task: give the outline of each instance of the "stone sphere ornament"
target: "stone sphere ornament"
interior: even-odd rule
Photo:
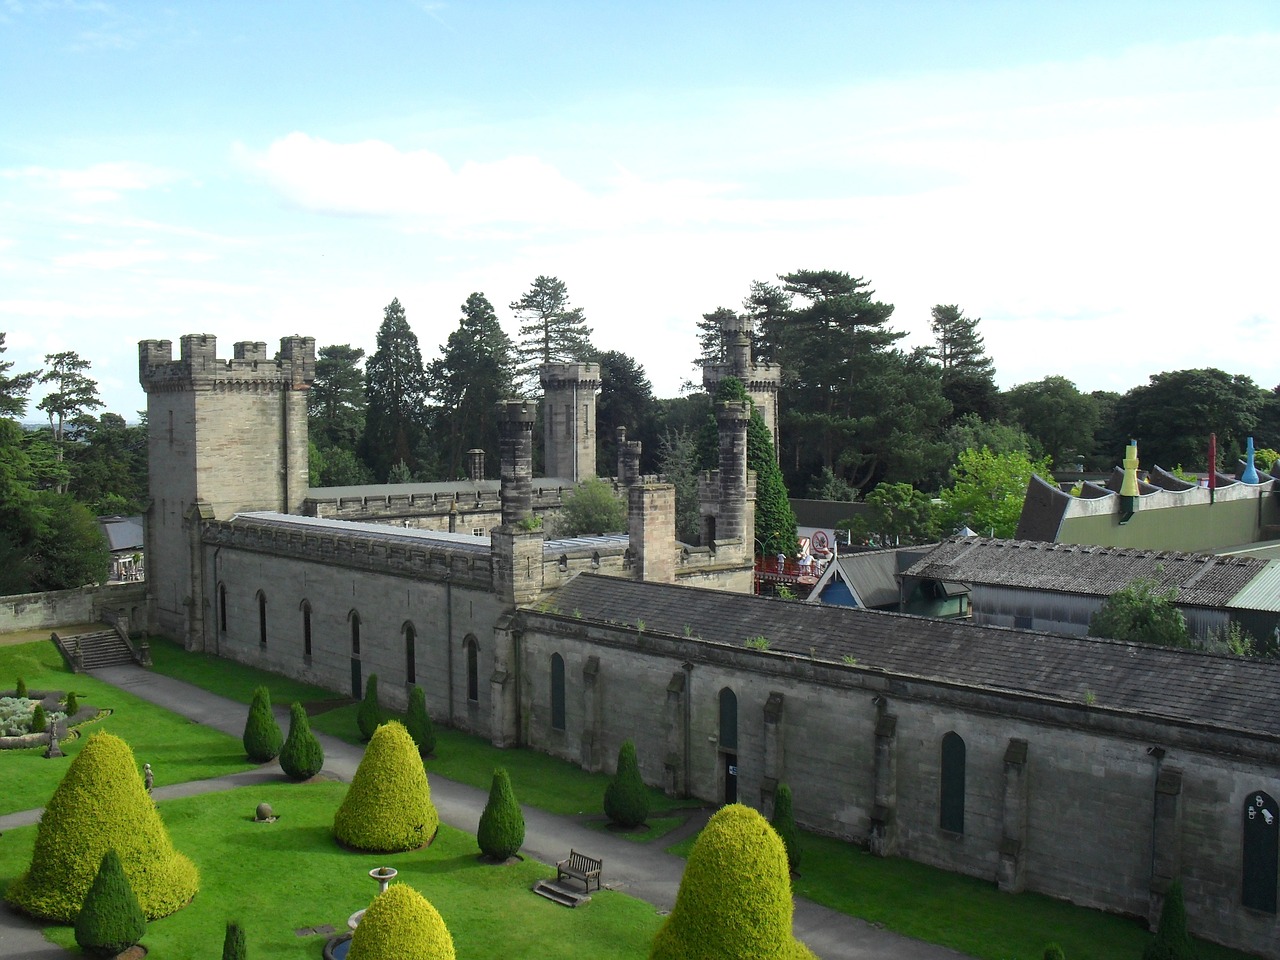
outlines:
[[[259,804],[256,809],[255,818],[256,822],[274,822],[277,818],[270,804],[265,802]]]

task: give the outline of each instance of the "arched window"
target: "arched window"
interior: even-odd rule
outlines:
[[[309,659],[312,655],[312,635],[311,606],[308,600],[303,600],[300,606],[303,618],[304,657]]]
[[[728,687],[721,689],[719,696],[719,744],[721,748],[735,750],[738,745],[738,710],[736,694]]]
[[[225,583],[219,583],[218,590],[219,624],[221,632],[225,633],[227,629],[227,593]]]
[[[962,738],[953,731],[943,736],[941,747],[940,807],[940,828],[951,832],[962,834],[964,829],[966,747]]]
[[[478,643],[475,637],[469,635],[464,641],[466,653],[466,667],[467,699],[472,702],[478,702]]]
[[[412,623],[406,622],[403,628],[405,660],[406,683],[416,683],[416,632]]]
[[[1277,914],[1278,855],[1280,857],[1280,810],[1275,799],[1263,791],[1254,791],[1247,796],[1243,812],[1243,846],[1242,905],[1269,914]]]
[[[267,645],[267,601],[264,593],[260,589],[256,594],[259,622],[259,639],[260,647],[265,648]]]
[[[551,725],[553,729],[563,731],[566,725],[565,712],[565,668],[563,658],[557,653],[551,656]]]
[[[361,623],[360,616],[357,611],[352,610],[349,615],[349,619],[351,630],[351,655],[354,657],[360,655],[360,638]]]

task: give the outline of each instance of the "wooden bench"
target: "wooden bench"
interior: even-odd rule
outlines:
[[[563,877],[570,877],[583,882],[588,893],[591,888],[591,884],[593,880],[598,891],[600,887],[600,877],[602,866],[602,861],[585,855],[572,849],[569,857],[557,863],[557,882]]]

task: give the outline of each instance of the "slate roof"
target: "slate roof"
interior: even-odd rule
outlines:
[[[975,537],[949,539],[904,572],[908,576],[1092,596],[1109,596],[1136,578],[1155,580],[1161,592],[1176,588],[1178,605],[1224,607],[1266,568],[1268,561],[1254,557],[1214,555]]]
[[[575,621],[632,625],[643,620],[643,634],[727,645],[743,651],[749,639],[764,636],[770,644],[762,657],[784,654],[897,676],[1054,701],[1084,703],[1092,697],[1097,708],[1161,720],[1213,726],[1227,733],[1246,732],[1280,740],[1280,662],[1252,660],[1095,638],[1082,638],[737,594],[673,585],[638,582],[580,573],[538,607]]]
[[[108,543],[109,552],[136,552],[142,550],[144,545],[143,517],[137,515],[129,517],[120,517],[100,518],[99,523]]]

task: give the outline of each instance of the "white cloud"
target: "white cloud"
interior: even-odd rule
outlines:
[[[35,166],[0,170],[0,178],[42,185],[64,194],[77,203],[94,204],[118,200],[128,192],[148,190],[171,183],[179,178],[176,172],[138,162],[103,162],[79,169],[64,169]]]

